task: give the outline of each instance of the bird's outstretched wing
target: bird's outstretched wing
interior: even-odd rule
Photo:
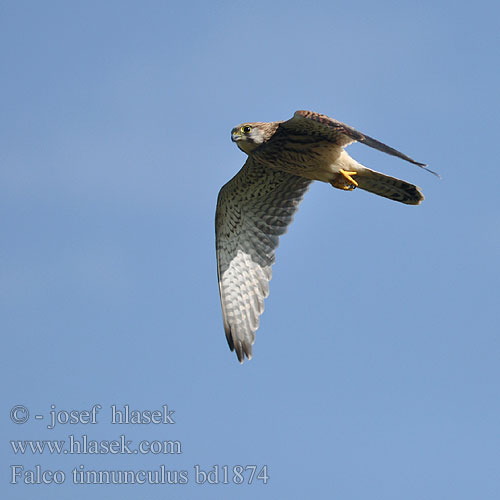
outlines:
[[[271,277],[271,267],[275,260],[274,252],[279,242],[279,236],[285,233],[302,198],[312,181],[301,177],[264,167],[249,157],[242,169],[219,192],[216,213],[216,245],[219,286],[225,332],[231,350],[235,350],[239,361],[243,362],[245,354],[250,360],[252,353],[252,346],[259,323],[259,318],[264,309],[264,298],[269,294],[269,281]]]
[[[340,146],[344,147],[351,143],[356,141],[393,156],[398,157],[422,168],[439,177],[439,174],[427,168],[425,164],[418,162],[401,152],[360,132],[349,126],[325,115],[309,111],[301,110],[295,112],[292,118],[279,124],[278,132],[281,129],[287,132],[298,134],[306,134],[314,136],[319,136]]]

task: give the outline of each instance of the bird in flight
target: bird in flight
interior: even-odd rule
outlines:
[[[219,192],[216,211],[216,249],[219,287],[225,333],[231,351],[235,351],[239,361],[252,358],[252,347],[259,324],[259,318],[264,309],[264,299],[268,296],[271,271],[280,235],[284,234],[311,182],[317,180],[329,183],[336,188],[350,191],[358,188],[408,205],[419,205],[424,198],[419,188],[405,181],[379,173],[362,165],[349,156],[344,147],[356,141],[407,161],[438,175],[404,154],[332,118],[310,111],[297,111],[288,121],[245,123],[232,129],[231,139],[248,157],[243,167]]]

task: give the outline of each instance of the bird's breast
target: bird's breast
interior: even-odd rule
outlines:
[[[338,171],[334,166],[343,151],[340,147],[329,142],[321,140],[317,140],[313,137],[305,136],[300,136],[292,137],[288,135],[286,139],[281,140],[271,141],[263,147],[254,152],[254,158],[269,167],[285,171],[299,176],[321,181],[328,182],[332,177],[333,172]]]

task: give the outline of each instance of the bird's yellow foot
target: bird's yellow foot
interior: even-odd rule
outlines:
[[[357,172],[353,171],[346,171],[342,169],[340,169],[340,172],[342,176],[343,176],[355,186],[353,187],[357,187],[358,185],[358,184],[352,177],[353,175],[357,175]]]
[[[339,174],[334,179],[329,182],[334,187],[345,190],[352,190],[356,188],[359,184],[351,177],[358,173],[354,171],[347,171],[340,169]]]

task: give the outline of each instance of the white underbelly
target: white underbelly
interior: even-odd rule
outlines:
[[[321,161],[317,161],[308,165],[304,171],[305,177],[324,182],[329,182],[336,178],[340,172],[341,169],[347,171],[358,171],[365,168],[348,155],[343,149],[337,157],[326,158]]]

